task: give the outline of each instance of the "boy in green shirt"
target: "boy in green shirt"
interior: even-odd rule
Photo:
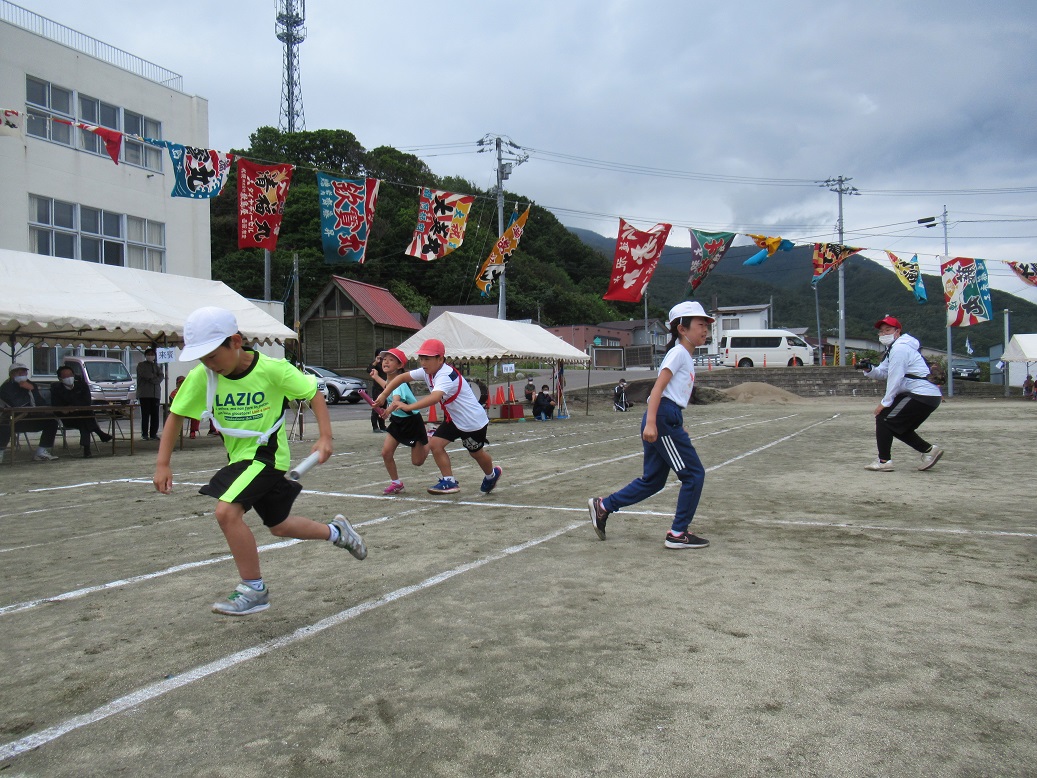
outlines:
[[[269,592],[262,579],[255,537],[242,517],[252,507],[276,537],[327,540],[348,551],[362,561],[368,552],[362,539],[341,514],[327,525],[289,513],[302,485],[284,477],[291,463],[284,423],[289,399],[309,400],[318,424],[319,438],[312,448],[323,464],[333,452],[330,416],[314,377],[305,375],[285,360],[273,359],[245,347],[233,313],[220,308],[206,307],[194,311],[185,322],[182,361],[201,360],[186,377],[171,406],[160,443],[153,482],[158,492],[170,494],[173,483],[170,459],[183,418],[210,419],[223,436],[229,462],[199,492],[218,499],[215,514],[243,581],[227,599],[212,606],[215,613],[238,616],[260,612],[269,608]]]

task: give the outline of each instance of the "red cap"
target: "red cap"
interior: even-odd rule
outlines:
[[[902,331],[904,329],[898,319],[890,315],[888,315],[875,323],[874,327],[877,329],[885,325],[887,325]]]
[[[393,356],[400,361],[401,365],[406,365],[407,361],[408,361],[406,355],[398,348],[389,348],[391,349],[384,350],[380,352],[380,355],[389,354]]]
[[[445,347],[442,341],[435,339],[428,339],[420,346],[417,352],[418,356],[434,356],[445,357]]]

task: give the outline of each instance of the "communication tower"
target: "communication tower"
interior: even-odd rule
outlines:
[[[293,132],[306,130],[301,87],[298,47],[306,38],[305,17],[305,0],[278,0],[275,30],[277,39],[284,44],[283,64],[284,68],[284,78],[282,88],[279,129],[283,132]]]

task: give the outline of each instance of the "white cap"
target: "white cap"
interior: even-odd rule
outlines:
[[[179,357],[180,362],[200,359],[215,350],[229,337],[237,333],[238,328],[235,316],[229,311],[216,307],[204,307],[196,310],[189,315],[184,325],[184,347]]]
[[[25,364],[17,362],[13,362],[9,369],[9,374],[16,372],[14,371],[23,370],[29,373],[29,368]]]
[[[672,324],[674,320],[687,317],[699,317],[704,318],[711,322],[715,321],[714,317],[708,315],[705,311],[700,303],[696,301],[684,301],[679,303],[669,310],[668,323]]]

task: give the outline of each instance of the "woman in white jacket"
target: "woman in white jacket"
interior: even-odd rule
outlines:
[[[882,362],[866,371],[868,377],[886,381],[886,391],[875,411],[878,458],[865,469],[880,472],[890,472],[894,469],[891,454],[892,441],[895,437],[920,453],[921,461],[917,470],[927,470],[934,466],[944,453],[942,449],[925,441],[917,434],[917,430],[942,401],[941,389],[926,378],[930,371],[919,350],[919,341],[913,337],[902,333],[902,324],[895,318],[888,315],[875,324],[879,332],[879,341],[888,348]]]

